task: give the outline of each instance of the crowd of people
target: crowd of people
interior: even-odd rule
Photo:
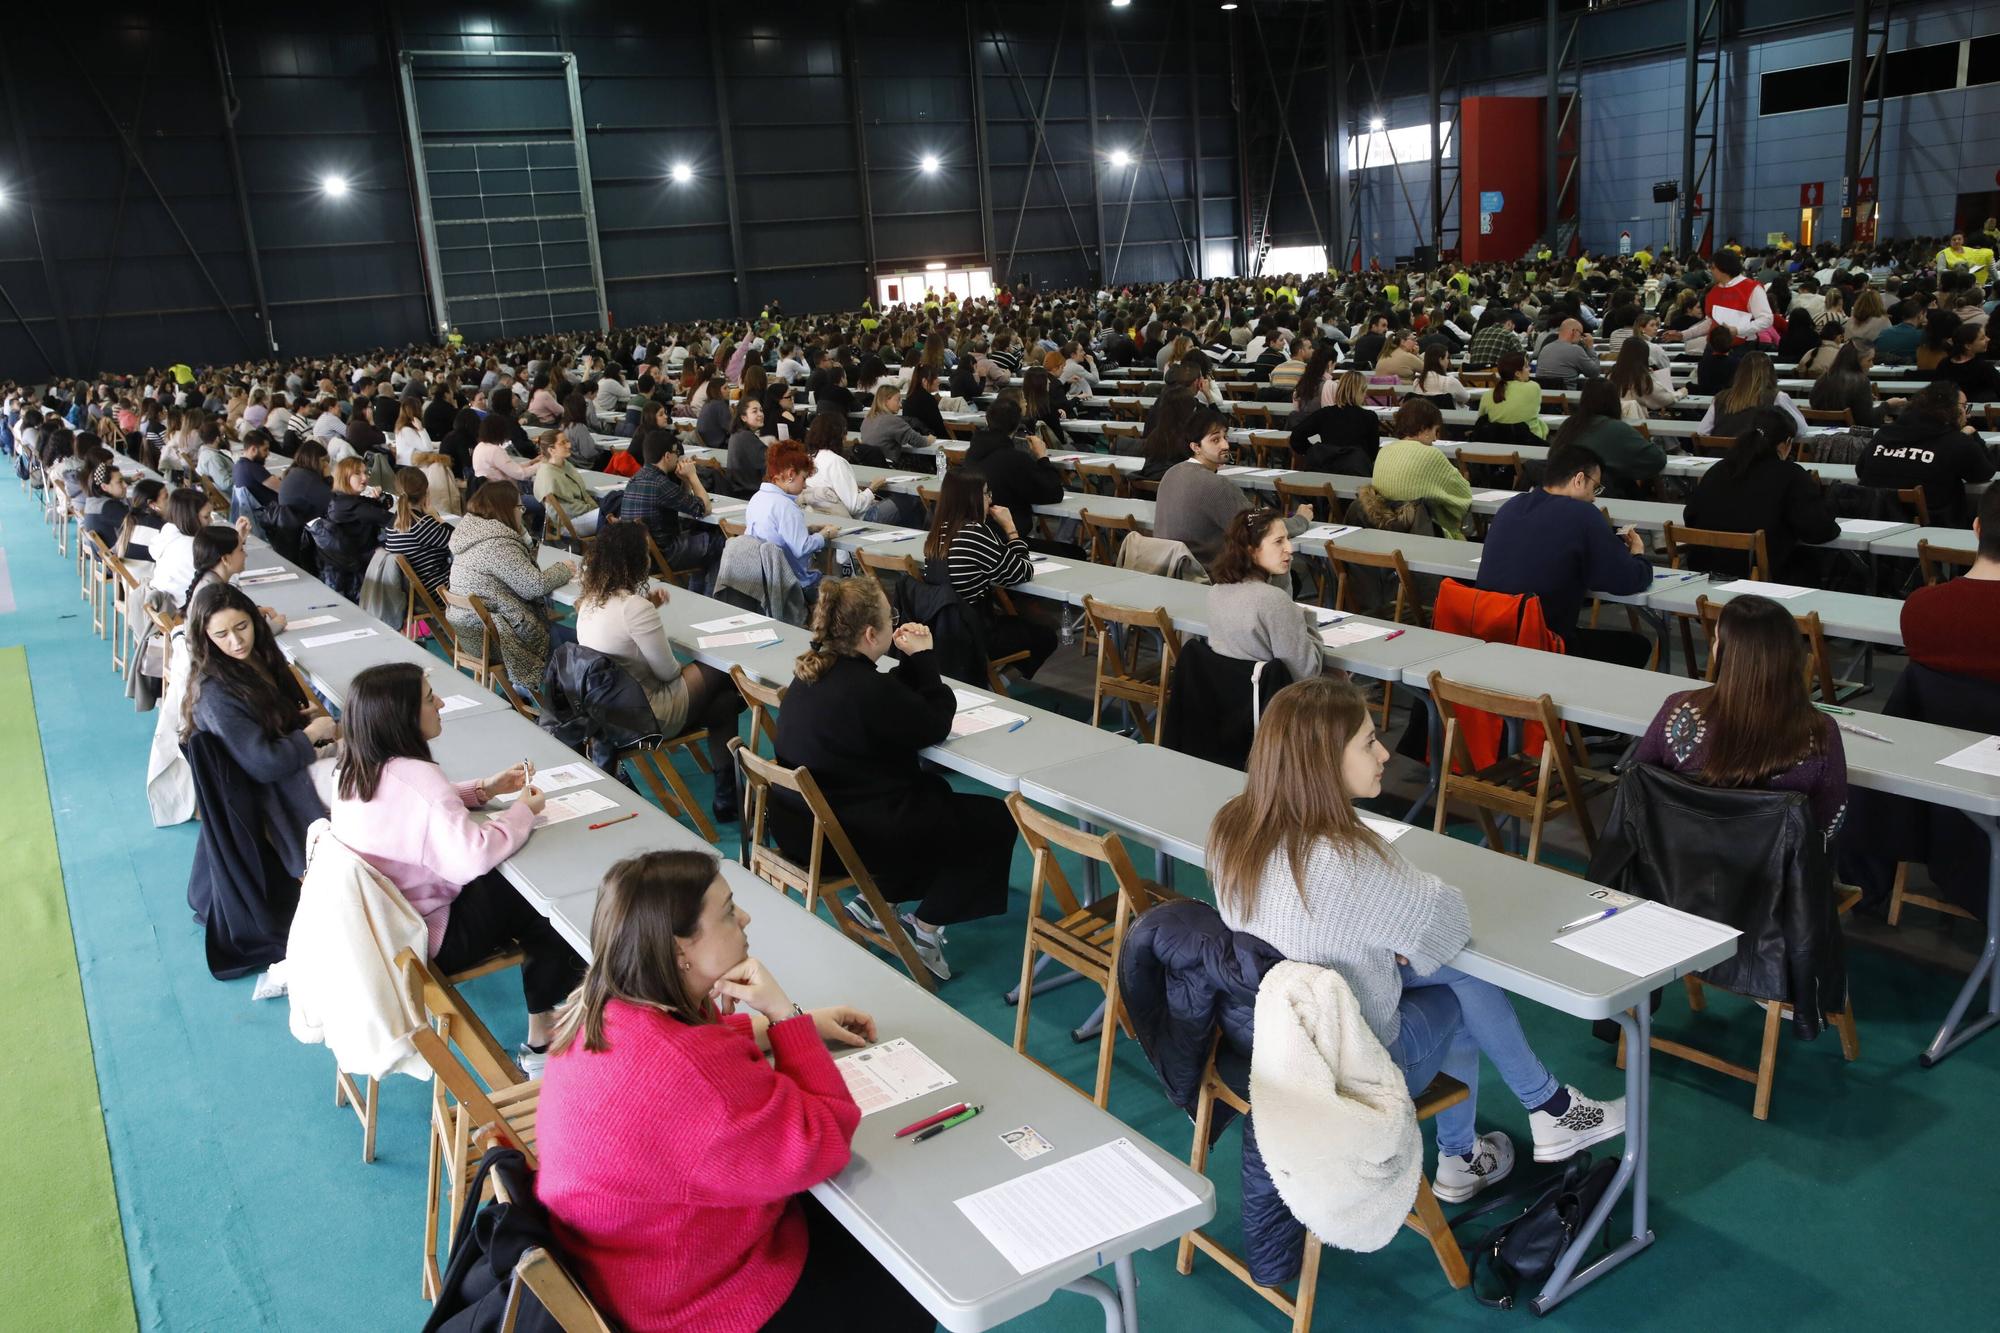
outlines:
[[[814,315],[707,321],[5,386],[0,444],[136,571],[178,629],[141,668],[171,713],[148,780],[170,792],[178,747],[192,793],[156,799],[155,814],[243,812],[266,847],[267,918],[235,924],[210,969],[233,977],[272,961],[316,818],[392,883],[426,920],[431,958],[447,970],[511,944],[525,951],[523,1070],[540,1079],[541,1196],[594,1295],[626,1327],[807,1327],[820,1300],[869,1299],[885,1329],[929,1322],[802,1192],[844,1167],[859,1116],[823,1046],[872,1040],[873,1019],[849,1008],[801,1011],[749,952],[748,924],[709,857],[659,852],[616,865],[603,882],[588,965],[495,871],[527,840],[543,799],[520,766],[468,782],[431,761],[440,704],[422,670],[389,664],[362,672],[332,718],[277,650],[285,622],[233,584],[253,529],[351,596],[378,549],[403,559],[466,638],[484,633],[463,599],[477,595],[493,618],[504,675],[534,693],[558,645],[580,642],[636,681],[664,734],[706,729],[721,820],[739,814],[727,747],[743,705],[727,676],[677,656],[662,625],[653,553],[707,588],[723,555],[715,499],[743,498],[745,533],[777,549],[808,604],[812,640],[776,719],[778,761],[809,768],[933,974],[947,980],[946,927],[1005,912],[1017,829],[998,799],[952,789],[920,756],[949,733],[956,705],[931,628],[897,616],[878,581],[829,571],[822,551],[844,520],[924,528],[921,561],[979,619],[987,652],[1033,675],[1059,646],[1047,620],[1005,610],[1000,593],[1031,578],[1037,534],[1031,516],[1066,487],[1051,458],[1118,368],[1164,381],[1135,440],[1158,540],[1181,543],[1207,578],[1213,651],[1288,670],[1247,757],[1247,785],[1210,830],[1210,865],[1226,924],[1341,975],[1414,1092],[1441,1070],[1476,1087],[1482,1052],[1529,1115],[1535,1160],[1551,1162],[1623,1132],[1624,1106],[1559,1082],[1528,1045],[1506,994],[1451,967],[1470,930],[1459,890],[1413,868],[1359,819],[1389,760],[1367,700],[1336,672],[1294,600],[1295,536],[1324,513],[1264,509],[1219,470],[1233,457],[1220,369],[1263,386],[1301,468],[1368,478],[1359,508],[1369,525],[1464,538],[1472,485],[1438,448],[1452,411],[1476,411],[1469,438],[1548,446],[1546,460],[1486,528],[1478,589],[1530,597],[1567,653],[1643,666],[1653,641],[1585,617],[1591,594],[1643,591],[1654,576],[1642,536],[1606,524],[1597,498],[1656,494],[1674,440],[1639,429],[1693,391],[1711,397],[1699,429],[1734,442],[1684,497],[1690,526],[1766,534],[1773,577],[1817,582],[1819,548],[1838,535],[1834,503],[1797,460],[1809,410],[1844,414],[1863,489],[1922,491],[1933,524],[1971,527],[1979,558],[1968,575],[1910,595],[1903,630],[1910,659],[1964,677],[2000,682],[2000,503],[1974,415],[2000,410],[2000,377],[1986,356],[1994,239],[1957,237],[1858,250],[1666,253],[1037,292]],[[1750,595],[1722,611],[1715,686],[1668,699],[1637,758],[1718,786],[1801,790],[1830,843],[1847,807],[1840,731],[1812,706],[1790,613]],[[1511,1170],[1512,1142],[1476,1128],[1473,1102],[1438,1118],[1438,1197],[1467,1200]],[[922,467],[958,408],[984,412],[932,511],[855,473],[859,463]],[[1907,365],[1920,390],[1877,400],[1870,366]],[[198,858],[189,892],[199,911],[231,870]],[[538,562],[535,543],[562,538],[584,550],[579,562]],[[131,481],[113,455],[139,458],[168,479]],[[772,822],[781,846],[806,837],[794,810]],[[1697,357],[1688,387],[1671,375],[1676,349]],[[549,594],[578,584],[573,625]],[[470,812],[517,791],[505,814],[475,821]],[[858,898],[842,907],[875,932],[883,926]],[[1544,407],[1575,391],[1553,428]],[[609,495],[586,470],[624,478]],[[1811,380],[1802,404],[1778,384]]]

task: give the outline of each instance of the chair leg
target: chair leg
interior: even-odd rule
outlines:
[[[1204,1174],[1210,1148],[1209,1143],[1216,1097],[1204,1079],[1195,1114],[1190,1166],[1197,1174]],[[1182,1236],[1179,1243],[1176,1261],[1177,1271],[1183,1275],[1191,1275],[1195,1250],[1193,1232]]]
[[[1855,1025],[1851,993],[1842,1011],[1832,1017],[1839,1038],[1844,1059],[1849,1062],[1858,1061],[1859,1053],[1858,1034]]]
[[[1892,926],[1898,925],[1904,904],[1910,864],[1899,860],[1892,885],[1889,905],[1886,918],[1888,924]]]
[[[1754,1119],[1768,1120],[1780,1036],[1782,1032],[1783,1006],[1780,1002],[1768,1001],[1764,1003],[1766,1011],[1766,1019],[1755,1086]]]
[[[1689,677],[1699,679],[1701,675],[1696,659],[1691,619],[1683,615],[1679,620],[1683,649],[1683,657]]]
[[[1684,985],[1691,1011],[1700,1012],[1705,1011],[1706,1003],[1705,991],[1699,977],[1689,974],[1683,978]]]
[[[1323,1246],[1317,1237],[1307,1232],[1296,1297],[1293,1303],[1292,1333],[1310,1333],[1316,1299],[1317,1280]]]
[[[380,1080],[370,1076],[367,1081],[365,1107],[363,1121],[363,1163],[368,1164],[374,1162],[378,1121],[378,1101]]]
[[[1030,1008],[1034,985],[1034,968],[1037,952],[1034,928],[1034,921],[1038,915],[1035,904],[1031,904],[1029,920],[1023,952],[1020,986],[1017,996],[1017,1010],[1013,1045],[1017,1053],[1025,1053],[1030,1017]]]
[[[1470,1274],[1464,1253],[1455,1239],[1427,1177],[1420,1177],[1416,1197],[1412,1207],[1409,1224],[1428,1239],[1449,1283],[1454,1290],[1463,1289],[1470,1284]],[[1301,1287],[1302,1302],[1307,1292]]]

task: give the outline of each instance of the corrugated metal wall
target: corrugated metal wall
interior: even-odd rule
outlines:
[[[275,340],[285,354],[362,349],[424,338],[431,323],[394,50],[570,50],[576,54],[608,304],[616,324],[731,314],[777,298],[794,312],[851,306],[869,294],[868,263],[993,259],[996,275],[1067,284],[1101,271],[1123,283],[1191,275],[1198,247],[1192,147],[1198,137],[1211,272],[1234,252],[1240,207],[1224,16],[1211,4],[1037,7],[893,3],[696,9],[572,4],[368,6],[326,13],[225,1],[216,7],[234,93],[243,182]],[[7,132],[0,136],[0,375],[16,377],[234,360],[258,354],[264,345],[206,6],[162,12],[63,10],[64,38],[17,23],[5,61]],[[976,95],[988,116],[984,180],[975,125]],[[352,187],[337,201],[319,189],[329,173]],[[1134,154],[1132,166],[1109,165],[1115,148]]]

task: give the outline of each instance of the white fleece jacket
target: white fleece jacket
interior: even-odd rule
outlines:
[[[1363,1253],[1379,1250],[1397,1235],[1415,1198],[1423,1160],[1423,1142],[1403,1075],[1367,1024],[1347,984],[1336,970],[1286,961],[1269,970],[1258,991],[1250,1091],[1258,1142],[1281,1198],[1299,1220],[1326,1244]]]

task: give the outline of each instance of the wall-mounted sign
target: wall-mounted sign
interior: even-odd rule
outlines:
[[[1501,212],[1504,208],[1504,194],[1500,191],[1481,191],[1479,207],[1482,214],[1489,214]]]

